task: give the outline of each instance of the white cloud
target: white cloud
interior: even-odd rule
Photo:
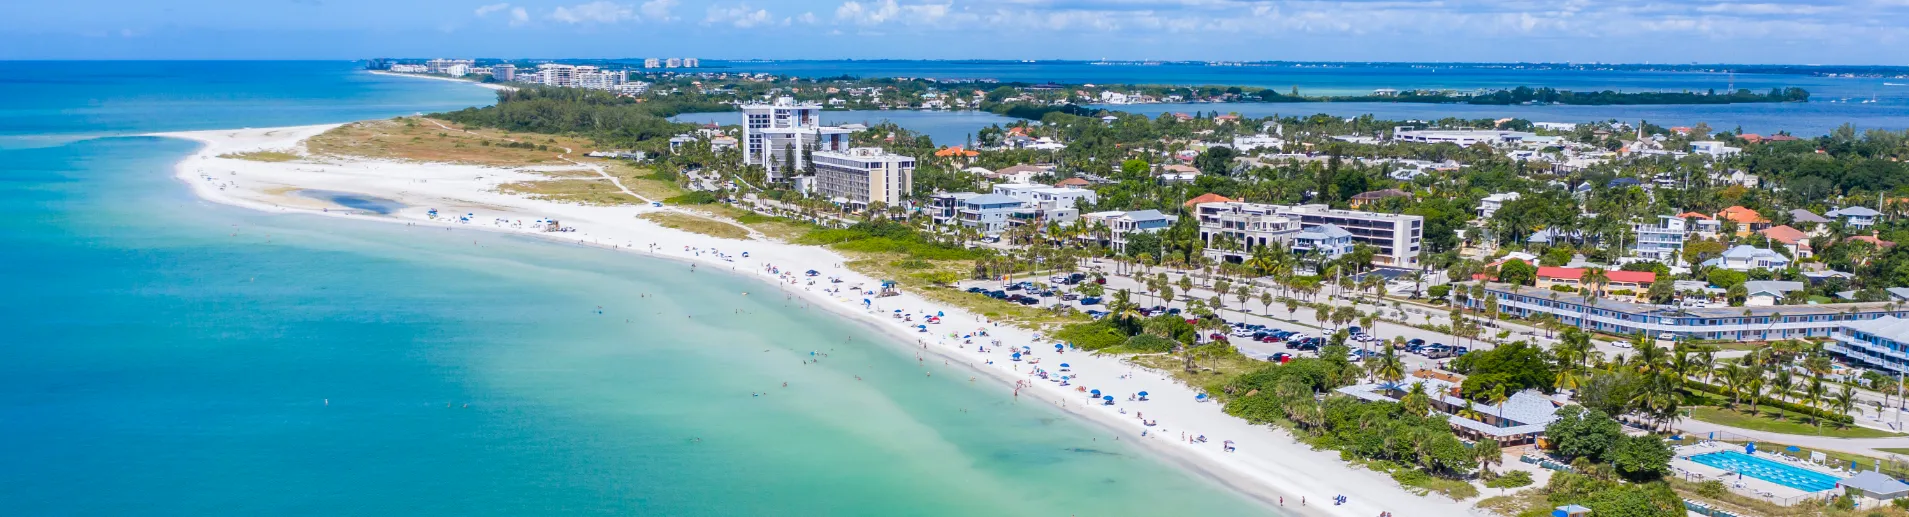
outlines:
[[[575,24],[608,24],[637,19],[636,12],[628,6],[607,1],[600,0],[593,2],[569,6],[560,6],[554,9],[549,18],[561,22]]]
[[[514,26],[518,26],[526,24],[530,22],[530,16],[526,9],[522,7],[511,8],[510,15],[510,25]]]
[[[794,21],[805,24],[813,24],[818,21],[816,15],[812,12],[806,12],[796,17]]]
[[[507,3],[497,3],[478,7],[474,12],[475,16],[483,17],[493,12],[504,10],[511,5]]]
[[[766,9],[754,9],[746,4],[740,4],[732,7],[709,7],[704,24],[728,24],[741,28],[746,28],[769,24],[776,21]]]
[[[884,0],[866,5],[858,1],[847,1],[836,9],[836,16],[838,20],[848,21],[863,25],[874,25],[884,23],[900,14],[900,8],[895,0]]]
[[[646,18],[655,21],[672,21],[676,19],[672,15],[672,9],[679,4],[679,0],[651,0],[641,4],[640,9],[641,14]]]

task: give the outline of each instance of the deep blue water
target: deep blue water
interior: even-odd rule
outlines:
[[[739,296],[765,284],[661,261],[513,236],[251,211],[198,201],[170,171],[196,144],[163,138],[74,136],[207,128],[325,123],[483,104],[493,97],[486,90],[446,82],[369,76],[344,63],[54,63],[4,66],[46,69],[33,81],[0,83],[0,121],[29,121],[50,137],[4,125],[20,145],[0,146],[0,410],[0,515],[442,515],[1254,515],[1268,510],[1116,442],[1042,404],[1016,405],[1004,387],[970,385],[955,371],[927,377],[906,350],[856,325],[789,306],[771,296]],[[823,364],[801,364],[812,349],[832,354]]]
[[[1310,104],[1134,105],[1109,108],[1152,115],[1172,111],[1230,111],[1253,115],[1306,115],[1325,113],[1340,116],[1371,114],[1390,119],[1489,118],[1512,117],[1561,122],[1585,122],[1605,120],[1648,121],[1668,126],[1708,123],[1711,127],[1769,134],[1784,130],[1799,135],[1821,135],[1846,122],[1862,129],[1909,130],[1909,85],[1909,79],[1815,77],[1802,75],[1524,69],[1450,65],[1362,64],[1311,66],[1100,65],[1078,62],[822,61],[729,62],[704,61],[723,70],[778,73],[809,77],[849,75],[863,77],[906,77],[1037,82],[1248,86],[1296,90],[1305,95],[1363,94],[1379,88],[1465,90],[1538,85],[1578,91],[1698,91],[1748,88],[1759,92],[1781,87],[1802,87],[1812,92],[1813,102],[1788,104],[1625,106],[1489,106],[1370,103]],[[983,124],[938,131],[956,139],[957,131],[979,129]],[[937,143],[958,143],[935,136]]]

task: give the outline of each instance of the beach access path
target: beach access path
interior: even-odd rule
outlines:
[[[1077,353],[1056,354],[1051,340],[910,294],[884,298],[828,288],[854,286],[874,290],[880,281],[844,268],[845,258],[827,249],[755,239],[731,240],[669,229],[636,216],[671,209],[649,205],[589,206],[534,199],[500,192],[498,184],[546,179],[532,171],[464,165],[330,157],[282,162],[248,161],[219,155],[261,150],[301,150],[301,142],[336,125],[162,134],[201,142],[205,146],[175,166],[173,173],[203,199],[275,213],[304,214],[411,224],[423,227],[520,233],[563,242],[693,263],[703,272],[730,271],[775,284],[785,296],[873,325],[894,336],[894,345],[915,348],[925,356],[965,367],[976,377],[993,379],[1004,398],[1049,404],[1103,427],[1113,438],[1137,443],[1166,460],[1273,506],[1285,501],[1281,514],[1368,517],[1388,512],[1400,517],[1474,515],[1469,503],[1410,493],[1385,474],[1347,465],[1335,452],[1313,450],[1280,430],[1225,415],[1217,404],[1196,400],[1197,392],[1160,372],[1140,369],[1116,357]],[[404,206],[387,215],[367,214],[296,194],[305,189],[344,192],[387,199]],[[897,310],[913,315],[944,314],[926,333],[895,316]],[[1071,386],[1035,375],[1035,366],[1053,375],[1061,362],[1070,363]],[[815,283],[794,273],[812,269],[843,283]],[[1089,402],[1085,387],[1117,396],[1115,404]],[[534,220],[561,220],[567,232],[544,232]],[[1014,362],[1008,351],[1024,346],[1025,358]],[[1142,390],[1150,393],[1148,401],[1126,400]],[[1344,505],[1330,503],[1337,494],[1350,498]],[[985,338],[961,338],[985,330]],[[1143,425],[1141,414],[1156,425]]]

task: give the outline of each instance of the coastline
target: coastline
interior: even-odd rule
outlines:
[[[1195,391],[1163,375],[1122,363],[1118,358],[1076,354],[1052,356],[1052,341],[1042,341],[1032,331],[990,324],[985,319],[908,294],[890,298],[825,293],[795,272],[811,269],[845,280],[839,285],[872,288],[879,281],[840,267],[846,259],[826,249],[759,240],[728,240],[665,228],[634,216],[677,208],[643,205],[585,206],[530,199],[496,192],[498,184],[543,178],[534,171],[479,166],[328,157],[319,161],[261,162],[219,157],[227,153],[301,148],[305,139],[339,125],[329,125],[151,134],[200,142],[201,148],[175,165],[173,175],[207,201],[260,210],[524,234],[672,260],[721,271],[722,266],[776,284],[779,290],[894,336],[901,345],[914,338],[922,354],[939,357],[1000,382],[1003,396],[1018,380],[1031,382],[1026,394],[1096,424],[1187,470],[1276,508],[1280,497],[1320,502],[1302,507],[1291,503],[1278,511],[1295,515],[1370,516],[1385,511],[1415,515],[1468,515],[1470,503],[1410,494],[1386,475],[1346,465],[1331,451],[1315,451],[1291,439],[1284,431],[1251,424],[1224,414],[1216,404],[1192,401]],[[1146,390],[1155,401],[1088,405],[1084,394],[1030,377],[1025,367],[994,346],[986,353],[943,334],[953,329],[987,328],[990,335],[974,344],[1000,338],[1003,345],[1030,346],[1048,367],[1068,361],[1085,381],[1080,386],[1105,389],[1116,395]],[[369,215],[298,194],[300,190],[338,191],[389,199],[404,206],[387,215]],[[913,314],[944,312],[946,321],[925,334],[890,316],[897,308]],[[555,218],[575,232],[550,233],[532,229],[531,220]],[[1161,426],[1150,430],[1120,408],[1152,413]],[[1181,430],[1208,436],[1207,443],[1187,443],[1173,438]],[[1344,506],[1322,504],[1339,493],[1351,498]],[[712,250],[750,253],[750,258],[722,257]],[[1238,453],[1219,450],[1223,440],[1237,441]],[[431,218],[426,211],[433,208],[454,216]],[[781,275],[764,270],[768,265],[780,266]],[[875,301],[864,308],[861,298]]]
[[[487,83],[456,78],[404,73],[397,73],[379,70],[367,70],[368,73],[382,76],[415,78],[464,83],[483,88],[500,91],[513,91],[518,88],[506,85],[491,83]]]

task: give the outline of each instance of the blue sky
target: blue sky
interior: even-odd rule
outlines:
[[[0,4],[0,59],[348,59],[379,56],[567,57],[844,58],[1132,59],[1697,62],[1909,65],[1909,0],[1840,0],[1720,2],[1677,0],[1280,1],[1276,0],[530,0],[517,1],[387,0],[17,0]]]

